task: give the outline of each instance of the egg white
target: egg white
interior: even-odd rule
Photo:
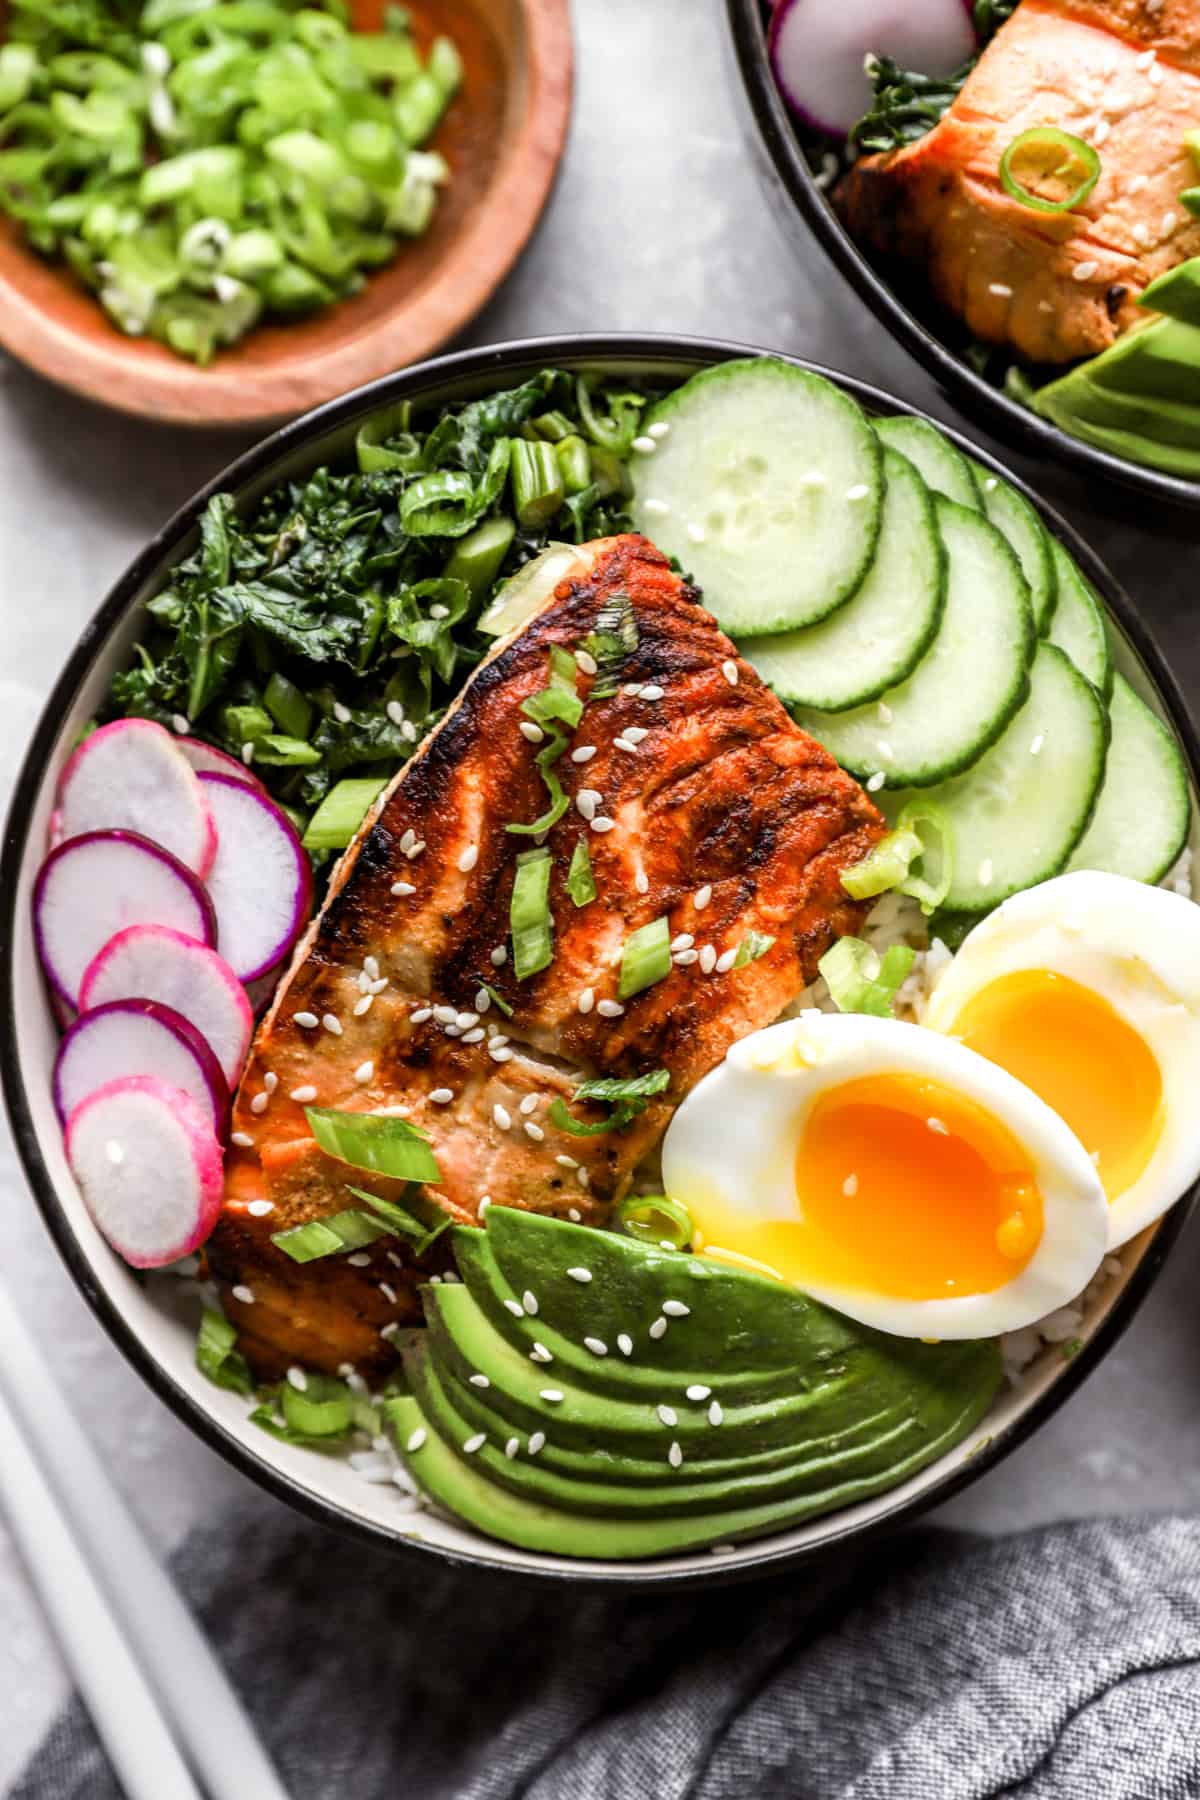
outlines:
[[[675,1113],[663,1145],[665,1191],[704,1221],[705,1196],[747,1219],[778,1220],[798,1217],[794,1158],[808,1115],[819,1096],[862,1077],[898,1073],[934,1079],[991,1114],[1024,1147],[1043,1200],[1043,1237],[1030,1259],[1004,1286],[987,1293],[919,1301],[816,1281],[801,1284],[810,1295],[860,1322],[898,1336],[973,1340],[1029,1325],[1076,1296],[1093,1276],[1106,1250],[1108,1206],[1098,1176],[1086,1151],[1058,1115],[1021,1083],[965,1046],[921,1026],[861,1015],[813,1013],[755,1032],[732,1047],[724,1062],[701,1081]]]
[[[1118,1248],[1179,1200],[1200,1176],[1200,907],[1182,896],[1117,875],[1082,871],[1060,876],[1010,898],[972,930],[940,978],[922,1015],[923,1025],[951,1034],[964,1007],[976,994],[1002,976],[1025,970],[1049,970],[1071,979],[1104,999],[1145,1042],[1159,1065],[1163,1087],[1164,1120],[1160,1139],[1140,1177],[1109,1206],[1109,1250]]]

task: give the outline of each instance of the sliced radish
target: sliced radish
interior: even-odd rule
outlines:
[[[312,894],[311,862],[289,820],[270,798],[227,776],[202,772],[198,778],[206,793],[217,827],[219,848],[207,883],[216,913],[222,952],[242,982],[251,982],[275,968],[293,945],[309,917]]]
[[[89,1213],[108,1242],[134,1268],[150,1268],[170,1263],[197,1249],[209,1236],[220,1213],[223,1191],[222,1153],[206,1113],[191,1095],[150,1075],[113,1079],[89,1095],[71,1114],[66,1125],[66,1153]]]
[[[124,999],[105,1004],[81,1015],[68,1030],[59,1048],[53,1076],[53,1096],[61,1120],[65,1120],[93,1092],[117,1078],[151,1074],[191,1095],[205,1112],[216,1136],[223,1140],[227,1128],[230,1100],[229,1085],[212,1048],[186,1017],[154,1000]]]
[[[769,56],[776,80],[790,107],[815,128],[834,136],[845,136],[869,108],[873,88],[863,65],[867,56],[889,56],[906,68],[934,76],[949,75],[971,56],[977,45],[969,11],[960,0],[835,0],[779,0],[773,13],[769,33]]]
[[[102,947],[87,968],[80,985],[80,1009],[85,1013],[117,1000],[149,999],[173,1010],[191,1024],[211,1048],[230,1087],[236,1084],[245,1060],[253,1027],[253,1017],[247,996],[227,962],[212,949],[173,929],[155,925],[137,925],[116,934]]]
[[[209,945],[216,941],[214,910],[205,888],[179,860],[158,844],[127,830],[103,830],[70,838],[50,853],[38,875],[33,894],[34,929],[39,955],[48,977],[62,1000],[77,1006],[82,978],[94,956],[114,935],[135,924],[156,923]]]
[[[125,719],[96,729],[79,745],[67,763],[59,783],[59,807],[65,837],[99,829],[119,828],[135,831],[161,845],[202,878],[209,873],[217,850],[216,831],[207,799],[194,771],[173,737],[161,726],[146,719]]]
[[[199,773],[216,773],[223,774],[259,791],[265,791],[264,785],[248,766],[236,757],[192,736],[184,735],[173,740],[192,768]]]

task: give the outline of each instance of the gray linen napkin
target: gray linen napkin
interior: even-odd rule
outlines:
[[[857,1560],[673,1598],[570,1586],[534,1585],[365,1552],[281,1512],[266,1528],[259,1509],[191,1537],[175,1561],[175,1573],[209,1628],[297,1800],[860,1800],[1186,1800],[1200,1792],[1200,1520],[1150,1517],[1066,1525],[996,1542],[931,1529],[892,1539]],[[63,1715],[12,1792],[10,1800],[119,1800],[119,1791],[78,1704]]]

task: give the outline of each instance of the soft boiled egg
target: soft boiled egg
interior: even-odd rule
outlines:
[[[1015,1076],[1044,1100],[1069,1124],[1096,1164],[1109,1204],[1109,1248],[1117,1248],[1171,1206],[1200,1175],[1200,907],[1182,897],[1120,876],[1084,871],[1064,875],[1014,896],[973,929],[936,985],[922,1023],[950,1035]]]
[[[947,1036],[893,1019],[812,1012],[742,1039],[684,1101],[670,1124],[663,1150],[664,1187],[692,1215],[694,1247],[705,1255],[782,1279],[862,1322],[898,1335],[935,1339],[983,1337],[1026,1326],[1077,1295],[1096,1270],[1106,1248],[1107,1204],[1095,1166],[1073,1133],[1046,1104],[1009,1074]]]

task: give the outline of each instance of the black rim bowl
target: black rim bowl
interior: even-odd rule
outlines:
[[[971,368],[936,332],[937,308],[932,298],[911,308],[848,233],[812,173],[801,132],[776,84],[769,64],[763,0],[725,0],[736,58],[765,159],[763,169],[771,194],[792,237],[806,241],[801,219],[848,283],[887,329],[924,367],[950,401],[968,417],[1018,449],[1062,465],[1091,484],[1099,477],[1178,508],[1200,511],[1200,483],[1131,462],[1070,435],[1007,396],[1002,389]]]
[[[728,341],[660,336],[624,335],[531,339],[439,358],[370,384],[295,421],[237,459],[173,516],[117,582],[77,642],[43,710],[16,784],[0,856],[0,1074],[18,1153],[49,1232],[81,1293],[126,1359],[182,1421],[233,1466],[311,1519],[364,1543],[394,1551],[417,1549],[490,1573],[646,1588],[705,1586],[744,1579],[784,1565],[793,1566],[872,1539],[953,1496],[1018,1446],[1055,1412],[1128,1327],[1185,1224],[1200,1190],[1194,1186],[1163,1218],[1124,1287],[1083,1347],[1024,1412],[914,1497],[877,1496],[872,1518],[848,1524],[832,1513],[819,1543],[782,1547],[765,1538],[700,1569],[595,1569],[582,1561],[570,1568],[509,1568],[485,1554],[466,1554],[399,1535],[304,1487],[273,1460],[265,1434],[261,1452],[242,1442],[190,1395],[151,1351],[100,1283],[74,1230],[39,1145],[32,1102],[22,1073],[17,1010],[18,937],[31,956],[30,936],[18,914],[19,877],[46,772],[55,765],[59,739],[91,670],[108,654],[111,637],[144,595],[156,590],[165,570],[194,546],[199,518],[211,494],[224,490],[251,500],[279,480],[346,451],[363,419],[408,397],[440,403],[507,385],[545,366],[609,367],[616,373],[683,379],[698,367],[761,351]],[[954,432],[947,433],[960,447],[1019,487],[1096,585],[1156,690],[1187,756],[1193,786],[1200,785],[1200,743],[1175,681],[1125,593],[1069,525],[994,458]],[[801,359],[787,358],[834,380],[872,412],[917,411],[884,392]]]

